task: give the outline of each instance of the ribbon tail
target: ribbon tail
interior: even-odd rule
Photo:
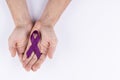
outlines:
[[[28,59],[31,55],[33,51],[32,46],[30,46],[30,47],[26,54],[27,54],[27,57]]]
[[[35,48],[35,53],[38,59],[39,59],[42,54],[40,51],[38,47]]]

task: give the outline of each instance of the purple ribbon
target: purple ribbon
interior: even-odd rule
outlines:
[[[31,39],[31,45],[26,54],[27,54],[27,58],[29,58],[31,55],[33,51],[34,51],[34,52],[37,57],[37,59],[39,59],[42,53],[41,52],[38,47],[38,45],[37,45],[40,40],[40,35],[36,29],[34,32],[33,30],[33,34],[32,32],[30,39]]]

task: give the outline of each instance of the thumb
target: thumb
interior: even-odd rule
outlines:
[[[8,43],[9,47],[9,50],[11,54],[12,57],[15,57],[16,55],[16,42],[10,40],[8,41],[9,45]]]
[[[47,53],[49,58],[52,59],[56,48],[57,42],[58,41],[52,41],[49,43],[48,52]]]
[[[16,48],[12,47],[9,47],[10,53],[11,51],[11,56],[14,57],[16,56]]]
[[[55,47],[50,47],[49,46],[48,51],[47,53],[49,58],[52,59],[53,57],[53,55],[55,51]]]

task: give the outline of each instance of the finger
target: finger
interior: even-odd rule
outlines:
[[[41,41],[38,45],[39,48],[41,53],[45,53],[43,54],[42,54],[39,60],[35,63],[34,64],[32,67],[32,70],[35,71],[37,70],[44,61],[45,60],[48,47],[48,43],[44,43]],[[36,66],[36,67],[35,68],[35,66]]]
[[[18,55],[20,62],[22,62],[23,53],[19,53],[19,51],[17,49]]]
[[[40,43],[39,46],[39,51],[40,49],[41,53],[45,53],[46,55],[48,48],[48,43],[47,46],[44,46],[44,45]]]
[[[22,62],[22,60],[25,50],[26,47],[24,46],[20,47],[17,47],[18,56],[21,62]]]
[[[18,54],[18,56],[21,63],[22,61],[23,54]]]
[[[12,57],[15,57],[16,55],[16,42],[15,41],[11,41],[11,39],[9,37],[8,43],[9,47],[9,51],[10,51]]]
[[[48,48],[48,52],[47,53],[49,58],[52,59],[53,57],[53,55],[55,51],[56,47],[56,43],[52,44],[54,43],[50,43],[49,47]]]
[[[32,70],[35,71],[39,68],[40,68],[41,64],[45,61],[46,57],[46,54],[42,53],[42,54],[39,60],[32,66]]]
[[[41,40],[40,45],[40,47],[48,48],[48,44],[49,45],[47,41]]]
[[[12,47],[9,47],[10,53],[11,51],[11,56],[14,57],[16,56],[16,48]]]
[[[37,61],[37,56],[35,54],[30,61],[26,66],[27,67],[25,67],[27,71],[29,71],[34,63]]]
[[[34,52],[33,51],[30,57],[25,59],[23,62],[23,67],[27,67],[26,66],[32,58],[34,56]]]

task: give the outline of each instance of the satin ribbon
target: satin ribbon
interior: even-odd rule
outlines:
[[[32,33],[30,38],[31,42],[31,45],[26,54],[27,54],[27,58],[29,58],[31,55],[33,51],[34,51],[34,52],[37,57],[38,60],[42,54],[38,47],[38,42],[40,41],[41,37],[37,30],[34,30],[36,31],[32,31],[34,32]]]

